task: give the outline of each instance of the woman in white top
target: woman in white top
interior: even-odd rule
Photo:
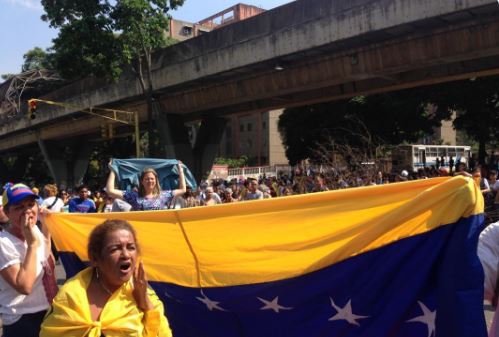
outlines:
[[[64,201],[56,195],[58,195],[58,189],[56,185],[52,184],[48,184],[44,186],[44,192],[45,198],[42,203],[42,207],[49,209],[52,212],[61,212],[61,211],[64,206]]]
[[[38,336],[41,323],[46,312],[57,291],[57,287],[54,274],[54,262],[50,252],[50,236],[44,222],[45,211],[40,212],[36,196],[26,185],[9,183],[4,188],[5,190],[2,199],[4,211],[10,221],[4,231],[0,232],[0,312],[3,324],[3,337],[17,336],[32,337]],[[36,225],[38,214],[42,223],[42,232]]]

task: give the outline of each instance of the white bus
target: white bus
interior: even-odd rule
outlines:
[[[471,146],[465,146],[433,145],[398,145],[392,152],[392,167],[397,170],[404,169],[412,169],[415,173],[418,169],[426,167],[437,166],[437,157],[439,160],[439,166],[449,168],[449,162],[452,157],[454,165],[459,161],[468,161],[471,157]],[[442,157],[444,161],[442,165]]]

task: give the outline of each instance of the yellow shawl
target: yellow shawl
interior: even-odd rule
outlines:
[[[162,303],[152,289],[148,289],[148,294],[155,309],[145,312],[138,309],[132,294],[132,286],[130,282],[125,283],[121,288],[114,292],[102,310],[99,321],[92,320],[86,291],[90,283],[92,275],[92,268],[87,268],[65,283],[61,288],[53,301],[51,309],[45,318],[41,328],[40,337],[100,337],[102,333],[107,337],[171,337],[172,334],[165,316]]]

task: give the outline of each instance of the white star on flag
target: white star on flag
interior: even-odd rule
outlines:
[[[421,316],[416,317],[407,321],[408,322],[419,322],[424,324],[427,325],[428,333],[428,337],[434,336],[435,332],[435,326],[436,310],[432,312],[426,307],[424,303],[418,301],[418,303],[420,307],[423,312],[423,315]]]
[[[262,298],[258,297],[257,297],[261,302],[265,304],[260,310],[272,310],[277,313],[279,313],[279,310],[289,310],[293,309],[292,307],[288,307],[282,306],[278,304],[278,296],[276,296],[272,301],[268,301]]]
[[[222,311],[227,311],[218,305],[220,302],[213,301],[207,297],[204,293],[201,293],[203,297],[196,297],[196,299],[197,299],[205,304],[210,311],[213,311],[214,309]]]
[[[179,303],[181,303],[181,301],[175,298],[166,291],[164,291],[164,295],[168,298],[175,301]]]
[[[335,304],[331,297],[330,298],[332,307],[337,310],[337,314],[333,316],[328,319],[329,321],[342,320],[346,320],[348,323],[359,326],[361,325],[357,322],[358,319],[362,319],[370,317],[371,316],[362,316],[353,314],[351,304],[351,298],[348,302],[343,308],[340,307]]]

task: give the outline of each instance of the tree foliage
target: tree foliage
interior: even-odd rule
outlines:
[[[171,44],[165,33],[168,29],[168,11],[175,9],[183,4],[184,0],[120,0],[116,1],[100,0],[87,1],[69,0],[62,1],[42,0],[42,4],[46,12],[41,18],[49,22],[51,27],[61,28],[59,35],[54,41],[54,63],[62,76],[73,79],[91,75],[116,80],[120,75],[126,65],[130,65],[140,84],[148,106],[148,132],[150,136],[149,149],[149,155],[155,155],[156,134],[153,121],[153,108],[154,100],[153,95],[151,54],[154,50]]]
[[[484,77],[441,84],[432,88],[431,100],[437,107],[438,111],[446,112],[450,110],[457,111],[457,115],[454,121],[454,127],[459,130],[463,130],[474,140],[479,144],[479,162],[483,164],[485,162],[486,144],[497,144],[499,137],[499,77]]]
[[[123,70],[124,65],[136,62],[136,66],[147,58],[153,50],[163,47],[168,44],[165,32],[168,28],[168,10],[174,9],[183,4],[183,0],[124,0],[112,2],[106,0],[80,1],[75,0],[63,1],[41,0],[45,13],[41,18],[49,23],[51,27],[60,28],[60,33],[54,40],[53,49],[55,53],[54,62],[61,75],[72,79],[90,75],[116,80]],[[142,68],[134,68],[140,72]]]
[[[52,55],[46,51],[39,47],[36,47],[26,52],[23,56],[24,62],[22,66],[22,70],[23,72],[36,69],[53,69],[52,62]]]
[[[244,155],[238,158],[227,158],[219,157],[215,158],[214,163],[214,164],[219,165],[228,165],[229,168],[236,168],[248,166],[248,164],[249,158]]]
[[[9,73],[5,73],[7,74],[3,74],[0,76],[3,80],[7,80],[15,76],[15,74]]]
[[[446,111],[432,112],[428,107],[424,89],[413,89],[387,94],[355,97],[349,100],[318,104],[310,106],[286,109],[280,118],[278,126],[288,159],[291,164],[295,164],[304,159],[320,162],[321,158],[317,155],[318,149],[324,144],[333,141],[337,144],[347,145],[351,148],[363,148],[366,144],[358,134],[368,134],[380,144],[398,144],[404,142],[414,142],[423,135],[432,133],[434,127],[441,125],[441,120],[451,115]]]

